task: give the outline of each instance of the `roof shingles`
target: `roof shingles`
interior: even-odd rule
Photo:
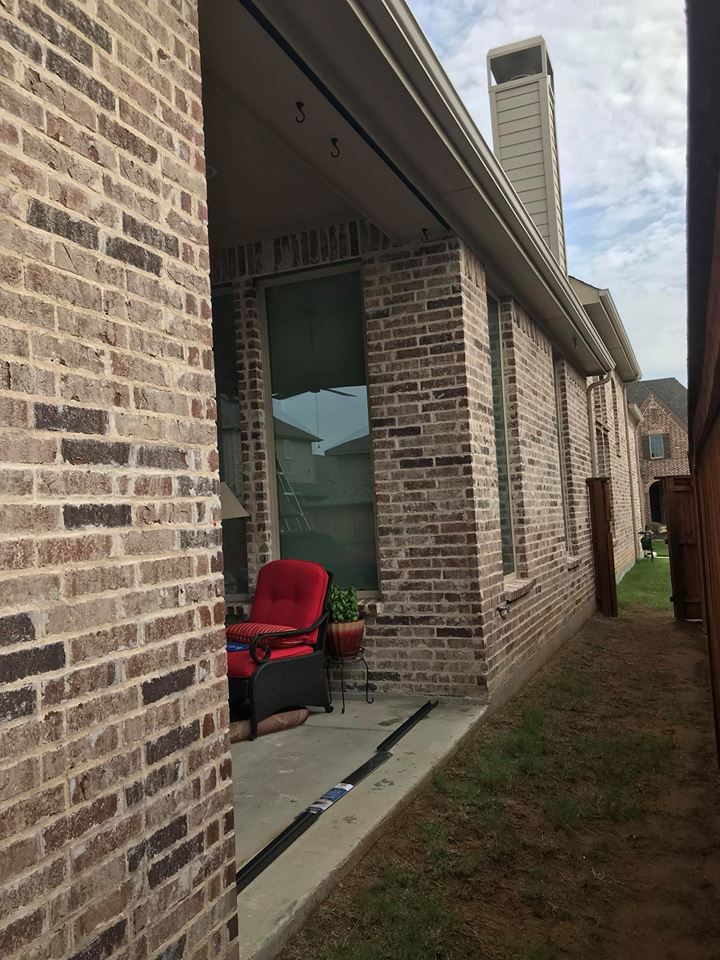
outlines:
[[[641,405],[648,395],[652,393],[656,399],[663,403],[683,424],[687,426],[687,389],[674,377],[638,381],[628,384],[626,390],[628,402],[634,404]]]

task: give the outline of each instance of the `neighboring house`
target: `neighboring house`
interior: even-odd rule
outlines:
[[[289,553],[320,560],[362,589],[371,680],[378,690],[494,699],[509,696],[596,608],[586,479],[603,474],[614,484],[613,531],[618,559],[633,556],[632,425],[625,414],[624,385],[641,373],[606,289],[572,283],[566,272],[552,72],[542,38],[493,51],[489,59],[497,157],[483,140],[402,0],[333,0],[285,3],[264,0],[111,0],[80,6],[75,0],[9,1],[0,28],[0,217],[0,422],[1,426],[0,657],[2,957],[235,957],[237,929],[224,624],[226,598],[240,601],[264,562]],[[234,513],[221,514],[220,480]]]
[[[643,496],[643,523],[665,523],[660,477],[674,475],[687,475],[689,470],[688,454],[687,389],[675,378],[637,381],[628,387],[628,400],[639,407],[642,418],[638,434],[640,473]]]
[[[273,421],[276,464],[278,471],[282,471],[287,481],[288,496],[292,497],[292,493],[299,485],[306,484],[314,485],[316,478],[316,458],[313,453],[312,444],[320,442],[320,438],[276,416]]]
[[[612,510],[611,517],[616,573],[619,580],[635,564],[638,554],[638,532],[640,528],[642,495],[640,485],[636,434],[639,417],[631,408],[630,393],[641,372],[610,291],[571,277],[571,283],[597,329],[613,354],[616,366],[612,372],[589,386],[588,414],[594,439],[592,475],[609,477],[611,484]]]

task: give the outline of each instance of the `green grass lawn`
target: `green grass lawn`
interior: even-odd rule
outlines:
[[[695,625],[678,625],[669,614],[669,560],[642,560],[625,577],[619,591],[623,611],[618,619],[593,618],[515,699],[496,712],[410,805],[313,914],[280,955],[281,960],[615,960],[627,957],[698,960],[720,957],[720,879],[715,858],[720,842],[720,816],[702,633]]]
[[[621,610],[626,610],[635,606],[646,606],[656,610],[670,609],[671,604],[670,599],[671,593],[670,570],[667,545],[664,541],[656,540],[653,545],[658,557],[654,560],[643,558],[626,574],[618,587],[618,603]]]
[[[597,617],[514,700],[496,713],[412,804],[314,914],[281,954],[282,960],[614,960],[635,955],[638,939],[649,948],[641,957],[704,960],[720,956],[720,889],[712,863],[720,835],[707,686],[700,669],[704,656],[701,631],[678,626],[669,616],[637,606],[615,621]]]

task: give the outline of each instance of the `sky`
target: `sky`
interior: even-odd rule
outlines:
[[[575,0],[408,0],[413,12],[485,139],[492,145],[485,55],[490,48],[541,34],[545,37],[554,70],[559,153],[569,272],[599,287],[609,287],[631,340],[645,379],[674,376],[686,384],[685,295],[685,157],[686,85],[684,0],[605,0],[595,3]]]

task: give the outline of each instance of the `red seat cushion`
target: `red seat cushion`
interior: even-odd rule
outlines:
[[[256,590],[248,622],[265,624],[285,624],[294,629],[306,627],[315,622],[322,614],[328,587],[329,575],[322,566],[313,562],[298,560],[275,560],[263,566],[259,572]],[[313,644],[317,641],[318,630],[314,630],[307,638],[307,642]]]
[[[241,643],[245,642],[249,643],[257,636],[268,633],[283,631],[287,632],[295,630],[295,627],[284,624],[271,624],[247,621],[226,626],[226,636],[227,640]],[[286,640],[279,637],[272,637],[268,639],[268,645],[272,648],[279,648],[298,643],[309,642],[309,634],[290,637]],[[313,641],[316,635],[313,631]]]
[[[232,678],[250,678],[259,665],[252,659],[249,651],[239,651],[237,652],[228,652],[227,656],[228,662],[228,676]],[[271,650],[271,660],[277,660],[290,657],[304,656],[315,652],[313,647],[308,645],[301,645],[296,647],[275,649]]]

